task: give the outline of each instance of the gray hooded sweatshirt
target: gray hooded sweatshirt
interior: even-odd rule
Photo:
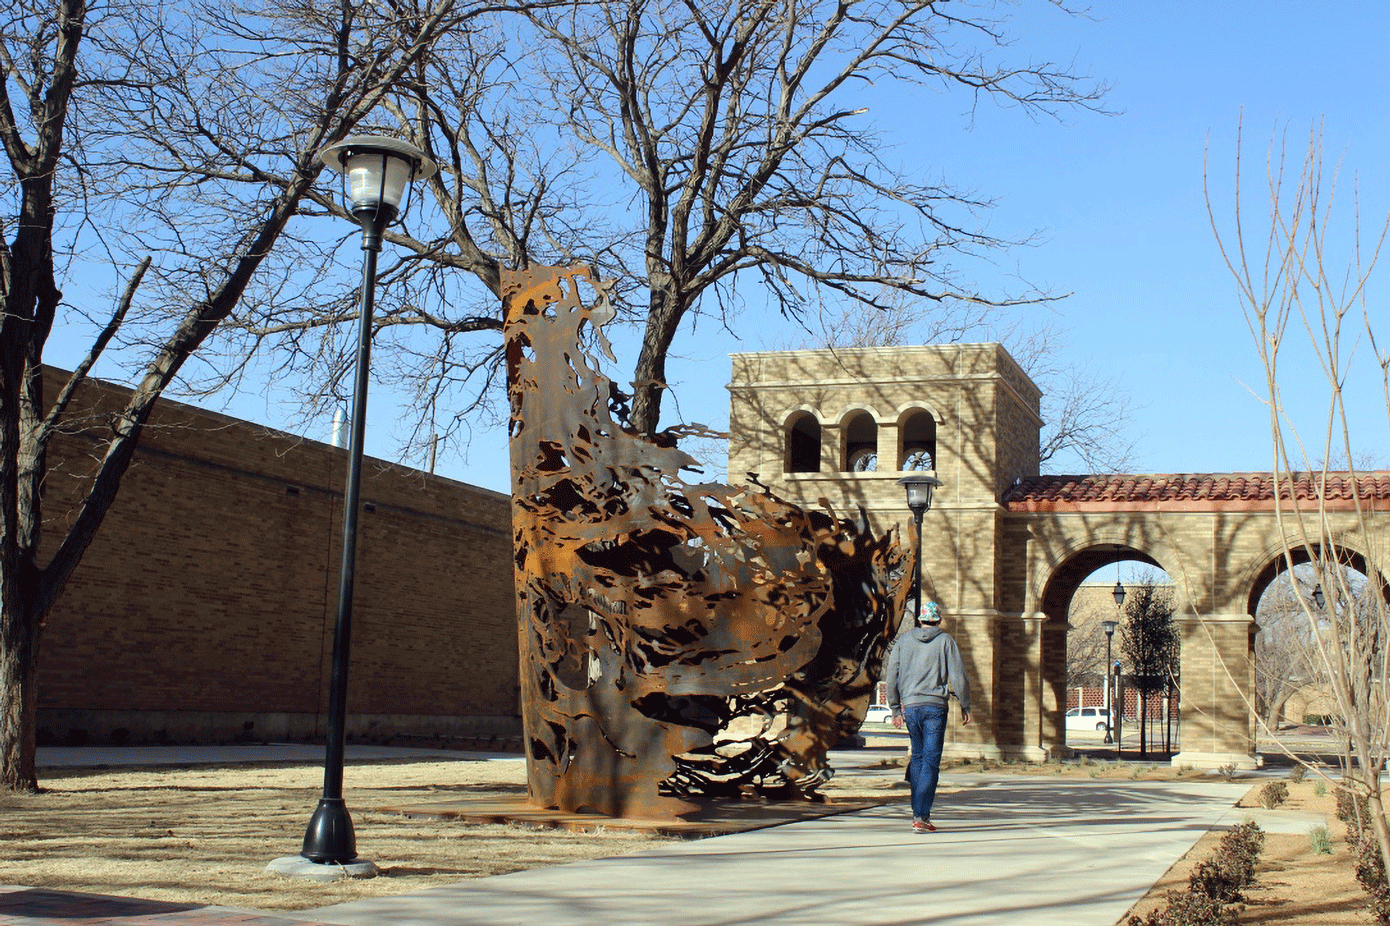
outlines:
[[[888,706],[896,718],[907,707],[936,705],[944,707],[948,705],[949,694],[955,694],[964,713],[970,711],[970,695],[965,666],[956,642],[937,625],[919,625],[911,631],[899,637],[889,656],[886,678]]]

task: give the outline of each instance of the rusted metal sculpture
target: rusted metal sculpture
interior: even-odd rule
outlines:
[[[516,576],[523,708],[530,800],[540,806],[621,816],[669,819],[701,806],[701,800],[749,795],[810,796],[832,773],[825,761],[827,749],[860,724],[905,595],[904,557],[893,531],[879,538],[825,510],[803,510],[759,488],[687,483],[680,475],[697,467],[668,431],[657,442],[640,438],[623,424],[624,398],[579,347],[584,324],[609,360],[612,354],[582,295],[604,299],[604,289],[585,269],[539,268],[504,276]]]

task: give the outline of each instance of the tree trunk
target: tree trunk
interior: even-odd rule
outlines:
[[[667,389],[665,363],[666,357],[682,316],[690,300],[653,288],[648,320],[644,334],[643,343],[634,371],[634,397],[632,405],[631,423],[641,436],[651,438],[658,429],[663,392]]]
[[[21,421],[19,396],[24,375],[22,327],[12,318],[0,336],[3,368],[0,372],[0,790],[36,791],[35,738],[37,703],[37,662],[43,609],[35,606],[36,571],[33,560],[33,549],[25,540],[36,540],[37,500],[33,491],[20,491],[20,479],[33,468],[23,465],[22,438],[26,428]]]
[[[1149,693],[1148,678],[1146,677],[1144,682],[1140,687],[1140,710],[1139,714],[1140,724],[1140,757],[1147,757],[1148,729],[1148,719]]]
[[[1386,872],[1390,872],[1390,829],[1387,825],[1379,774],[1367,775],[1370,791],[1367,803],[1370,820],[1370,828],[1377,845]]]
[[[37,727],[37,664],[39,639],[38,616],[26,612],[23,592],[11,593],[9,586],[13,583],[6,582],[0,613],[0,791],[36,791],[38,787],[35,762],[35,739],[32,733]]]

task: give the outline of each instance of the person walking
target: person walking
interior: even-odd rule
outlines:
[[[940,628],[941,612],[937,602],[927,601],[921,609],[916,628],[898,638],[889,657],[886,676],[888,705],[892,713],[891,721],[896,728],[908,727],[911,749],[908,770],[915,833],[933,832],[937,829],[930,819],[938,782],[950,697],[952,693],[960,703],[963,725],[971,722],[969,683],[963,659],[955,640]]]

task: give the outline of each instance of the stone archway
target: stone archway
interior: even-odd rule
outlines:
[[[1039,476],[1040,391],[999,344],[958,345],[747,353],[732,355],[729,473],[746,474],[778,495],[811,508],[823,501],[837,512],[865,511],[876,526],[895,523],[909,536],[911,519],[897,479],[927,461],[943,484],[923,524],[923,574],[945,611],[947,629],[956,635],[978,686],[974,724],[949,729],[947,753],[1042,758],[1065,748],[1057,662],[1059,624],[1080,573],[1124,557],[1155,562],[1172,577],[1182,648],[1182,750],[1172,761],[1196,767],[1256,764],[1251,704],[1254,625],[1252,593],[1284,542],[1293,511],[1322,511],[1321,535],[1359,551],[1381,550],[1358,535],[1390,536],[1390,473],[1296,475],[1277,479],[1267,473],[1147,475],[1139,474]],[[833,472],[840,417],[851,406],[897,410],[897,421],[878,418],[876,470],[863,472]],[[769,410],[810,409],[826,430],[817,471],[794,471],[784,466],[785,420]],[[1379,574],[1390,574],[1390,552],[1363,554]],[[931,410],[931,428],[912,419],[913,410]]]
[[[1046,476],[1023,481],[1005,496],[1004,503],[1017,518],[1029,553],[1020,600],[1024,610],[1057,609],[1056,588],[1064,588],[1066,572],[1076,551],[1102,549],[1109,543],[1148,552],[1174,580],[1181,651],[1182,703],[1182,749],[1172,763],[1194,767],[1256,767],[1254,695],[1255,604],[1259,593],[1280,569],[1290,510],[1322,508],[1322,525],[1338,547],[1356,551],[1375,547],[1359,534],[1363,522],[1376,535],[1390,525],[1390,479],[1370,475],[1354,483],[1342,474],[1331,474],[1321,487],[1308,476],[1280,484],[1266,474],[1167,476]],[[1357,561],[1378,569],[1372,555],[1361,553]],[[1276,485],[1284,496],[1276,506]]]
[[[1118,543],[1099,542],[1074,552],[1059,564],[1048,580],[1042,594],[1040,611],[1043,615],[1040,668],[1042,695],[1040,742],[1049,754],[1056,755],[1065,752],[1066,734],[1065,728],[1068,622],[1072,601],[1084,580],[1098,570],[1117,563],[1135,561],[1163,569],[1162,563],[1144,551]]]

